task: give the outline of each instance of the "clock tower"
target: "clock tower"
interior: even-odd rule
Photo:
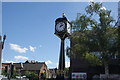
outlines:
[[[65,61],[65,55],[64,42],[65,38],[68,37],[67,27],[67,23],[68,21],[66,17],[65,18],[64,13],[61,18],[57,18],[55,21],[55,35],[57,35],[61,40],[60,54],[59,59],[59,63],[58,67],[59,75],[60,77],[64,77]]]
[[[55,21],[55,35],[56,35],[61,39],[62,39],[66,36],[67,37],[66,33],[67,35],[67,24],[68,20],[67,19],[64,15],[64,13],[62,17],[63,18],[57,18]]]

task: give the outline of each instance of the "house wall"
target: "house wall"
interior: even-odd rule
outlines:
[[[24,75],[26,71],[29,71],[34,72],[38,74],[39,77],[40,73],[40,71],[41,73],[44,69],[46,73],[46,78],[48,78],[48,71],[47,66],[43,61],[42,63],[38,62],[39,63],[23,63],[23,67],[22,69],[20,65],[20,63],[14,63],[14,67],[19,75],[20,71],[20,68],[21,70],[21,74]],[[5,69],[5,66],[10,65],[10,63],[8,64],[9,63],[5,63],[1,66],[3,66],[3,69]]]
[[[39,76],[41,77],[41,74],[44,73],[45,73],[47,79],[49,77],[49,73],[46,65],[44,63],[40,70]]]

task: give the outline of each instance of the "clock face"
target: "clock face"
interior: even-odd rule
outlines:
[[[59,32],[61,32],[65,30],[65,23],[64,22],[60,22],[56,24],[56,30]]]

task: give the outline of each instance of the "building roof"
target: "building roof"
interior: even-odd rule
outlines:
[[[23,70],[40,70],[41,68],[44,64],[42,63],[29,63],[22,65],[24,66]]]
[[[43,63],[22,63],[23,65],[23,69],[21,70],[40,70],[43,65],[46,65]],[[21,63],[14,63],[14,66],[18,69],[22,68],[21,67]]]
[[[13,63],[13,65],[14,65],[16,69],[28,70],[29,71],[36,70],[36,71],[41,69],[43,67],[41,66],[47,67],[45,63],[46,62],[39,62],[31,61],[27,61],[24,63]],[[10,65],[12,63],[1,63],[4,65]],[[24,67],[21,67],[22,66]]]

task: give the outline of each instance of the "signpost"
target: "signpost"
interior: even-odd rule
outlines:
[[[1,41],[2,37],[0,35],[0,80],[2,79],[2,74],[1,76],[2,70],[2,64],[1,59],[2,61],[1,57],[2,59],[2,39]]]
[[[81,72],[75,73],[77,72],[74,73],[73,71],[72,76],[72,80],[87,80],[87,74],[85,72]]]
[[[1,76],[2,72],[2,50],[4,47],[4,42],[6,38],[6,35],[4,35],[3,40],[2,42],[2,36],[0,34],[0,80],[2,79],[2,74]]]

